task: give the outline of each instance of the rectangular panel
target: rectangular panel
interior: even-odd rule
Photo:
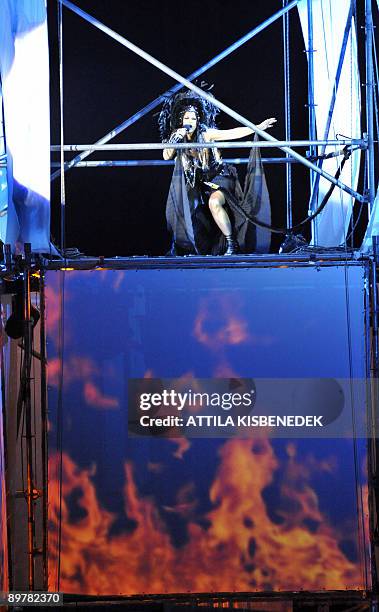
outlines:
[[[354,264],[349,265],[254,268],[100,270],[96,271],[47,272],[47,303],[50,439],[50,588],[56,589],[58,549],[61,555],[60,589],[65,592],[93,594],[115,594],[283,590],[360,589],[368,587],[367,527],[364,523],[362,505],[366,503],[365,441],[350,439],[186,438],[128,437],[127,402],[129,378],[213,379],[260,378],[335,379],[365,378],[365,267]],[[357,420],[364,418],[365,405],[352,405]],[[60,470],[63,474],[61,506],[59,483]],[[58,528],[61,516],[61,542]]]

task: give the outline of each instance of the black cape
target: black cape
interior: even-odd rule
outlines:
[[[269,253],[271,235],[269,230],[255,226],[244,217],[243,212],[260,222],[270,225],[271,217],[270,201],[259,148],[253,147],[250,153],[243,191],[235,167],[224,162],[217,166],[216,174],[201,174],[193,187],[187,183],[183,167],[181,153],[177,156],[168,196],[166,210],[167,225],[172,237],[172,246],[171,253],[180,255],[191,254],[224,254],[226,247],[225,238],[212,217],[208,204],[209,197],[217,188],[223,192],[226,202],[225,206],[232,224],[234,238],[237,240],[241,253]]]

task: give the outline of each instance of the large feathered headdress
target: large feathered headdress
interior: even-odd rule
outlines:
[[[168,95],[162,107],[158,120],[159,128],[162,140],[168,140],[173,130],[177,129],[182,126],[182,119],[184,112],[190,108],[195,110],[198,116],[199,124],[207,128],[212,128],[216,127],[215,118],[219,111],[217,107],[207,100],[191,90],[188,90],[175,94]]]

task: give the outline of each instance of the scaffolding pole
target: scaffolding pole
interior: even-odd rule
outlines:
[[[175,166],[175,160],[150,160],[147,159],[143,160],[94,160],[78,162],[74,168],[114,167],[135,167],[142,166],[140,167],[153,166]],[[272,157],[261,158],[261,162],[264,164],[277,164],[281,163],[290,164],[297,162],[290,157],[280,157],[276,158]],[[243,158],[222,158],[227,163],[237,165],[250,163],[248,157]],[[60,162],[52,162],[50,167],[60,167]]]
[[[28,586],[30,591],[34,591],[35,581],[35,569],[34,565],[35,555],[35,514],[34,510],[35,498],[35,488],[33,468],[34,455],[33,450],[34,438],[32,430],[31,379],[32,343],[33,330],[32,328],[31,311],[30,278],[31,272],[31,244],[26,242],[24,246],[25,252],[23,279],[24,317],[24,380],[23,394],[25,421],[26,463],[26,489],[24,493],[27,504],[27,530],[28,552]]]
[[[40,273],[39,291],[40,299],[39,303],[40,309],[40,356],[41,378],[40,384],[41,400],[41,420],[42,424],[41,437],[42,481],[42,490],[41,494],[42,500],[42,527],[43,531],[42,538],[43,589],[48,591],[48,541],[49,543],[48,531],[48,433],[49,423],[48,418],[47,395],[47,366],[46,343],[46,307],[45,284],[45,271],[41,268]]]
[[[309,139],[314,140],[317,138],[316,129],[315,106],[314,91],[314,57],[313,24],[313,0],[307,0],[308,41],[308,47],[306,51],[308,55],[308,112],[309,134]],[[312,170],[310,173],[310,187],[312,191],[316,175]],[[312,234],[314,237],[317,230],[317,225],[314,218],[311,223],[312,229]],[[315,146],[311,144],[309,151],[309,155],[314,156],[317,150]],[[313,214],[314,210],[310,207],[309,214]]]
[[[58,28],[59,50],[59,85],[60,95],[59,99],[60,111],[60,140],[61,146],[64,144],[64,121],[63,80],[63,17],[62,4],[59,2],[58,9]],[[64,253],[65,249],[65,239],[66,217],[66,204],[65,187],[64,174],[63,172],[60,182],[60,206],[61,210],[60,229],[60,245],[61,253]],[[64,159],[63,149],[61,148],[60,155],[61,167],[63,167]]]
[[[270,140],[260,141],[223,141],[180,143],[159,142],[149,143],[128,143],[96,145],[86,144],[77,144],[51,145],[51,151],[59,152],[62,150],[66,152],[83,151],[91,148],[91,153],[97,151],[143,150],[150,150],[177,149],[177,150],[199,148],[273,148],[288,149],[290,145],[293,147],[307,147],[310,145],[342,146],[349,145],[353,146],[366,147],[366,140],[362,139],[349,139],[345,138],[330,140],[308,140],[310,139],[288,141],[284,140],[280,140],[270,137]],[[304,158],[296,154],[292,156],[297,159],[300,157],[301,163],[306,162],[313,168],[313,164]],[[245,122],[250,123],[247,119],[243,118]],[[260,134],[262,130],[257,130]]]
[[[276,13],[254,28],[234,43],[225,49],[205,64],[187,76],[188,81],[192,81],[203,74],[210,68],[218,63],[233,52],[284,15],[297,5],[300,0],[292,0],[286,7]],[[162,94],[100,139],[94,144],[104,144],[108,142],[116,136],[162,103],[167,95],[171,95],[179,91],[184,86],[180,83],[178,83]],[[64,165],[64,172],[75,166],[81,161],[91,154],[90,150],[82,153],[71,160]],[[51,174],[51,181],[60,175],[61,169]],[[63,1],[66,7],[68,5]]]
[[[373,29],[372,6],[372,0],[365,0],[365,30],[366,34],[365,39],[366,69],[366,118],[367,130],[368,146],[366,151],[368,172],[367,171],[368,187],[369,214],[371,213],[375,197],[375,177],[374,154],[374,84],[373,57]]]
[[[379,499],[378,477],[379,459],[377,407],[378,403],[379,350],[378,317],[379,313],[378,302],[378,287],[377,268],[379,261],[379,245],[378,236],[372,236],[373,257],[371,261],[369,285],[367,289],[368,295],[367,302],[372,307],[366,307],[366,350],[369,361],[367,365],[368,393],[371,400],[368,416],[369,435],[368,444],[368,487],[369,503],[372,509],[369,515],[369,523],[371,547],[371,575],[374,588],[377,588],[378,582],[379,550],[378,525]]]
[[[365,197],[361,195],[331,175],[320,169],[315,165],[288,147],[288,143],[294,146],[307,146],[310,144],[323,144],[325,141],[293,141],[289,143],[288,141],[279,141],[273,139],[269,141],[236,142],[188,143],[140,143],[109,145],[90,145],[86,144],[82,145],[65,145],[61,147],[58,145],[52,145],[51,150],[77,151],[86,150],[92,147],[92,151],[99,150],[162,150],[168,148],[180,150],[194,148],[247,148],[258,147],[267,148],[278,147],[286,152],[291,153],[293,159],[299,161],[304,165],[314,170],[320,174],[331,183],[353,196],[360,202],[366,202]],[[346,144],[363,146],[365,142],[359,139],[353,140],[346,140],[326,141],[326,144],[337,145]],[[240,115],[242,123],[253,129],[256,127]],[[231,109],[227,109],[236,115]],[[257,130],[260,134],[262,130]]]
[[[285,138],[287,141],[291,140],[291,110],[290,105],[291,101],[290,92],[290,66],[289,43],[289,16],[288,11],[283,16],[283,45],[284,67],[284,101],[285,123]],[[287,227],[292,227],[292,171],[291,164],[286,163],[285,171],[286,177],[286,203]],[[288,0],[283,0],[283,8],[288,7]],[[290,160],[290,155],[287,152],[286,159]]]
[[[172,78],[196,93],[243,125],[255,132],[266,141],[273,143],[285,152],[290,154],[302,164],[312,170],[320,174],[329,181],[345,191],[351,195],[358,196],[359,201],[363,201],[361,196],[339,181],[327,173],[321,170],[314,164],[287,146],[288,142],[283,144],[261,129],[256,125],[214,97],[210,95],[158,60],[151,55],[112,30],[90,15],[76,6],[68,0],[60,0],[64,5],[81,16],[90,23],[116,40],[121,44]],[[86,145],[82,150],[91,149],[91,145]],[[72,150],[81,150],[78,148]]]

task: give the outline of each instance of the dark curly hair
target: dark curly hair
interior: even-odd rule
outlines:
[[[159,115],[158,122],[161,138],[163,140],[168,140],[172,132],[182,126],[183,118],[184,114],[190,109],[196,112],[198,120],[197,130],[204,131],[208,128],[212,128],[216,127],[215,118],[219,111],[217,107],[191,90],[168,96],[163,104],[162,109]]]

